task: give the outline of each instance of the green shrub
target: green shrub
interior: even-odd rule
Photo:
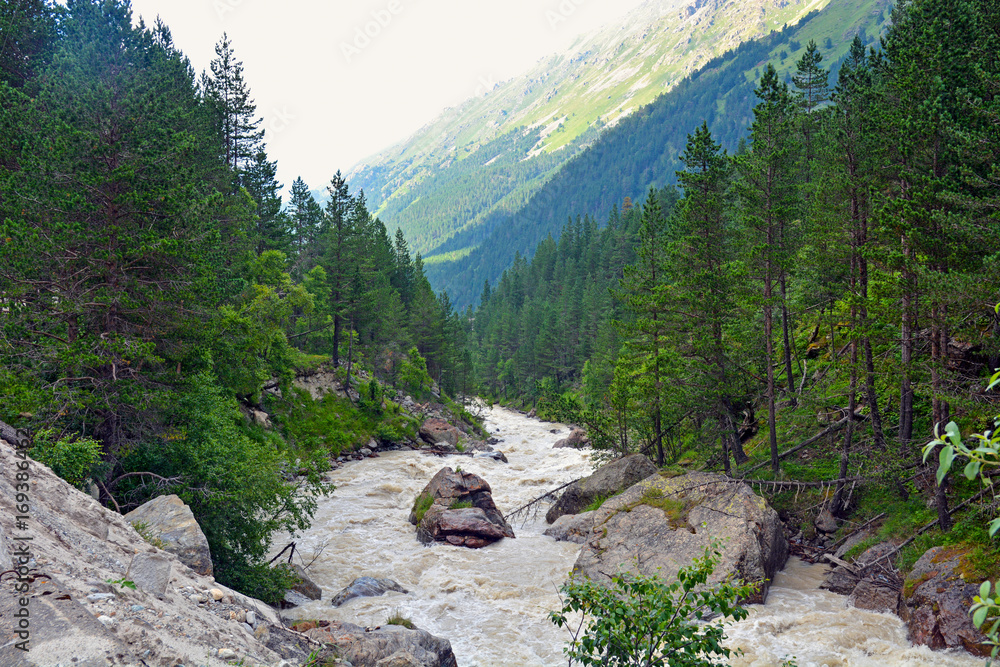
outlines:
[[[427,370],[426,362],[416,347],[412,347],[401,361],[399,368],[399,381],[403,388],[416,399],[420,399],[428,394],[433,385],[433,381]]]
[[[571,664],[575,661],[585,665],[643,665],[647,667],[706,667],[719,664],[718,656],[728,658],[732,652],[723,646],[724,625],[703,622],[717,614],[740,621],[748,614],[737,602],[753,593],[754,586],[723,583],[707,588],[707,581],[720,557],[716,544],[702,558],[696,559],[691,567],[681,569],[675,579],[668,582],[657,575],[645,575],[621,572],[612,576],[610,584],[605,586],[583,577],[574,577],[562,586],[563,608],[550,614],[550,620],[558,626],[568,628],[572,637],[563,650]],[[582,620],[568,618],[568,614],[582,615]]]
[[[612,497],[613,493],[612,495],[599,495],[589,504],[581,510],[581,512],[594,511],[600,508],[603,504],[608,498]]]
[[[473,506],[472,501],[465,501],[455,500],[450,504],[449,509],[461,509],[472,508]]]
[[[30,453],[32,458],[50,467],[56,475],[81,489],[83,481],[91,476],[99,463],[102,450],[100,443],[92,438],[68,434],[55,440],[55,431],[51,429],[43,429],[36,433]]]

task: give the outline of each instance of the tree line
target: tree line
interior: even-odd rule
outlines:
[[[103,503],[124,512],[161,493],[177,493],[190,505],[208,539],[219,581],[267,599],[282,595],[281,581],[264,562],[274,532],[305,528],[324,489],[319,475],[326,462],[297,453],[295,440],[249,422],[242,413],[259,407],[264,387],[287,392],[296,370],[327,358],[348,386],[360,366],[390,384],[408,364],[419,362],[448,392],[469,381],[461,321],[445,295],[435,295],[400,232],[393,238],[367,208],[363,192],[352,193],[339,171],[330,181],[325,207],[316,202],[301,178],[292,185],[289,205],[283,207],[276,163],[268,158],[265,132],[231,40],[223,34],[208,71],[197,75],[163,23],[134,25],[127,1],[70,0],[63,6],[41,0],[11,0],[0,13],[0,383],[0,419],[34,433],[34,453],[76,483],[96,485]]]
[[[472,332],[477,376],[485,390],[499,397],[541,402],[553,415],[585,421],[595,442],[620,451],[646,450],[661,464],[676,458],[684,446],[715,447],[714,461],[728,472],[748,459],[742,447],[761,422],[773,474],[779,474],[778,412],[799,406],[847,417],[839,447],[840,479],[858,464],[859,445],[882,453],[879,465],[912,460],[935,427],[957,417],[986,418],[992,398],[979,391],[981,372],[998,366],[1000,324],[993,306],[1000,298],[998,272],[1000,180],[1000,72],[997,6],[979,0],[908,0],[893,9],[890,28],[876,50],[857,36],[832,85],[815,42],[805,47],[789,84],[767,63],[756,87],[748,139],[729,155],[704,122],[693,130],[679,156],[678,189],[651,190],[643,205],[614,210],[603,229],[588,220],[567,224],[559,240],[543,240],[530,263],[520,257],[482,297]],[[944,486],[937,492],[941,527],[950,525]],[[834,508],[844,509],[839,491]]]

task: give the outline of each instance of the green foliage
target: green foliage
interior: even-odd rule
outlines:
[[[423,517],[433,504],[434,500],[433,496],[426,494],[421,494],[415,499],[412,510],[415,515],[417,524],[419,524]]]
[[[593,499],[590,503],[581,510],[581,514],[583,512],[594,511],[600,508],[606,500],[613,496],[600,494]]]
[[[999,414],[994,420],[994,429],[972,434],[973,448],[964,442],[961,431],[955,422],[948,422],[943,434],[935,427],[935,438],[923,448],[923,457],[925,461],[936,448],[940,447],[938,460],[937,481],[940,486],[958,457],[967,459],[962,473],[969,480],[980,479],[986,487],[992,487],[992,481],[987,475],[987,469],[1000,466],[1000,418]],[[994,646],[991,654],[994,659],[1000,651],[1000,591],[988,581],[984,581],[970,611],[974,623],[988,638],[986,644]],[[1000,518],[994,518],[989,524],[988,533],[991,538],[1000,530]],[[1000,386],[1000,369],[989,379],[988,390]],[[998,550],[994,549],[992,556],[996,556]],[[995,591],[995,596],[991,596],[991,591]],[[1000,305],[996,310],[1000,314]]]
[[[180,496],[190,508],[209,542],[217,580],[248,594],[274,595],[269,587],[273,574],[263,561],[275,532],[304,530],[316,507],[317,497],[329,491],[320,481],[317,467],[313,467],[308,478],[293,482],[286,481],[285,476],[290,463],[272,442],[248,427],[234,400],[226,395],[207,373],[192,377],[184,390],[174,397],[174,403],[166,407],[173,430],[156,445],[134,449],[123,462],[127,469],[152,472],[172,481],[170,491]],[[119,488],[127,493],[131,482],[138,493],[142,491],[141,484],[130,480]]]
[[[433,382],[427,370],[426,362],[416,347],[412,347],[400,363],[398,379],[401,386],[417,400],[421,399],[430,393]]]
[[[416,437],[419,424],[394,403],[386,401],[385,407],[377,410],[373,404],[363,402],[358,407],[348,399],[328,393],[319,399],[313,399],[309,392],[293,387],[281,399],[269,398],[269,405],[273,406],[276,421],[294,451],[306,456],[323,454],[335,457],[365,445],[373,438],[385,443],[401,442]]]
[[[395,611],[392,615],[387,618],[385,622],[386,625],[396,625],[404,627],[411,630],[416,628],[416,627],[412,620],[403,616],[399,611]]]
[[[136,590],[137,586],[133,581],[124,578],[114,579],[115,580],[109,579],[105,582],[112,585],[119,585],[121,589],[128,588],[132,590]]]
[[[102,449],[100,443],[93,438],[76,435],[63,435],[59,438],[53,429],[42,429],[35,434],[30,454],[34,459],[50,467],[58,476],[77,487],[82,488],[83,482],[94,475],[99,466]]]
[[[704,557],[695,560],[692,566],[680,569],[675,580],[668,582],[657,575],[645,575],[622,572],[613,575],[607,587],[586,578],[572,578],[562,586],[563,608],[551,613],[550,618],[557,626],[568,628],[573,638],[563,650],[571,664],[596,665],[645,665],[651,667],[705,666],[718,664],[719,658],[728,658],[732,652],[722,645],[725,625],[718,623],[702,623],[703,619],[719,614],[726,619],[742,620],[748,614],[739,604],[740,599],[752,593],[753,586],[727,584],[706,585],[720,557],[718,550],[707,549]],[[583,617],[579,623],[570,619],[569,614],[578,614]]]
[[[150,525],[147,522],[140,521],[131,523],[136,531],[146,542],[159,549],[166,549],[167,545],[162,539],[152,534]]]

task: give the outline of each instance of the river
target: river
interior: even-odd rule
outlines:
[[[342,620],[366,626],[380,625],[397,612],[421,628],[450,640],[460,667],[553,667],[567,664],[561,650],[568,634],[548,622],[548,612],[559,607],[558,587],[574,564],[580,545],[545,538],[544,507],[537,519],[513,524],[517,536],[477,550],[438,544],[426,548],[417,542],[414,528],[407,520],[413,499],[440,468],[446,465],[478,474],[491,484],[496,505],[507,513],[542,493],[593,471],[588,450],[552,449],[552,443],[568,434],[567,427],[538,421],[495,407],[487,413],[486,428],[499,439],[510,464],[483,458],[451,457],[444,459],[412,451],[387,452],[378,457],[348,464],[330,474],[337,491],[321,502],[310,531],[296,538],[301,555],[307,563],[314,557],[309,574],[323,589],[323,600],[285,612],[295,618]],[[776,667],[793,655],[799,667],[980,667],[984,662],[962,653],[935,652],[908,644],[905,627],[897,617],[848,608],[845,597],[817,589],[826,566],[811,566],[793,558],[772,585],[766,606],[750,606],[750,617],[728,629],[729,645],[745,652],[732,660],[733,667]],[[410,592],[351,600],[340,608],[331,607],[329,599],[358,576],[389,577]]]

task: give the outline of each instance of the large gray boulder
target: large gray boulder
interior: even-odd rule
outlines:
[[[991,648],[983,643],[987,638],[973,626],[969,610],[974,596],[979,594],[979,581],[964,574],[970,569],[967,559],[970,547],[939,547],[930,548],[916,563],[904,582],[903,590],[905,602],[903,617],[907,624],[911,641],[916,644],[924,644],[933,649],[962,648],[976,655],[983,656],[989,655]]]
[[[589,445],[589,438],[584,430],[577,428],[572,428],[569,436],[558,441],[553,446],[553,448],[571,448],[580,449]]]
[[[397,625],[387,625],[372,629],[368,629],[345,622],[331,621],[328,625],[311,629],[305,632],[306,637],[325,644],[331,644],[336,647],[341,658],[347,660],[356,667],[385,667],[398,660],[406,659],[401,664],[416,664],[425,667],[457,667],[457,663],[449,641],[419,629],[410,629]]]
[[[757,593],[745,601],[749,603],[764,602],[774,574],[783,567],[788,557],[788,544],[777,513],[745,484],[710,473],[691,473],[672,478],[656,475],[645,479],[605,502],[594,514],[592,530],[574,566],[574,571],[599,582],[610,582],[609,574],[621,568],[646,575],[658,574],[666,578],[674,577],[681,567],[690,566],[695,558],[703,557],[707,548],[716,540],[722,555],[710,581],[715,583],[731,576],[758,585]]]
[[[206,576],[213,576],[213,566],[208,542],[189,507],[176,495],[167,495],[154,498],[123,517],[133,525],[145,526],[145,535],[164,543],[163,550],[174,554],[186,565],[199,574]]]
[[[657,473],[657,467],[642,454],[631,454],[611,462],[601,467],[590,476],[577,481],[566,488],[558,500],[547,512],[546,521],[551,524],[564,514],[577,514],[600,497],[611,497],[639,481]]]
[[[360,597],[377,597],[391,591],[407,594],[407,590],[391,579],[366,577],[358,577],[333,597],[331,601],[332,606],[338,607],[350,600]]]
[[[419,430],[419,437],[430,445],[450,445],[454,448],[465,435],[459,429],[441,418],[431,418],[426,420],[421,426]]]
[[[564,515],[560,517],[548,528],[544,531],[543,535],[551,537],[557,541],[567,541],[582,544],[588,540],[593,528],[593,511],[572,515]]]
[[[480,548],[506,537],[515,538],[514,532],[494,503],[490,485],[478,475],[445,467],[436,474],[415,500],[409,519],[411,523],[417,526],[417,538],[426,545],[436,541],[472,548]]]

